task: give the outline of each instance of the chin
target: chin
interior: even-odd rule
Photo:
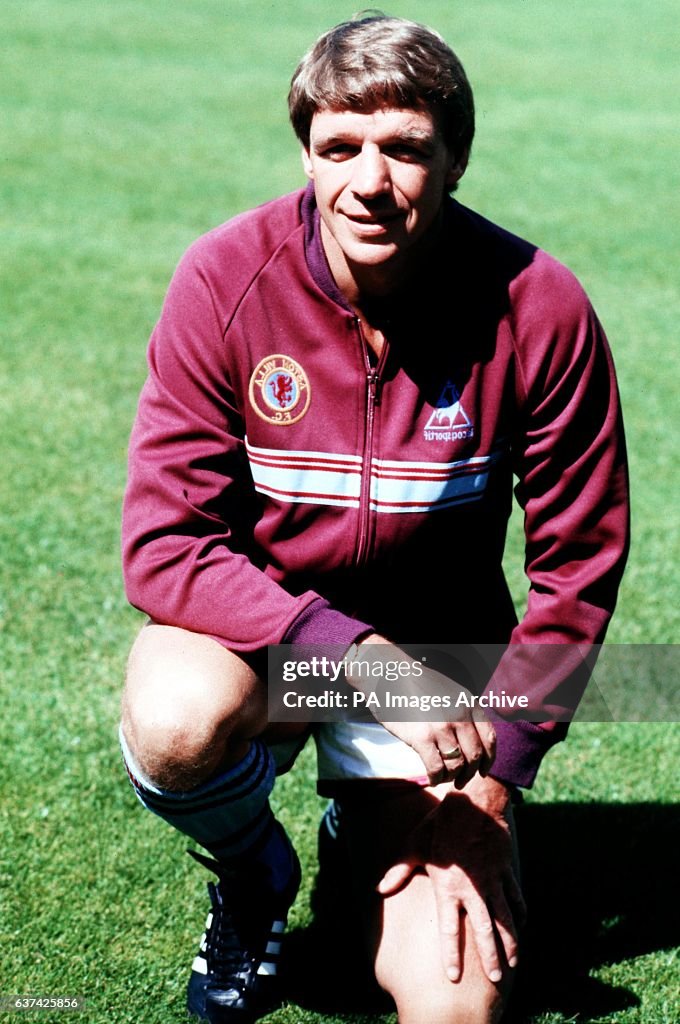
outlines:
[[[378,266],[388,263],[401,255],[402,251],[397,244],[375,240],[356,243],[344,249],[346,259],[355,265]]]

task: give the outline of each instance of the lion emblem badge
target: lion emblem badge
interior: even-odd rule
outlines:
[[[311,397],[309,381],[304,369],[293,359],[280,353],[263,358],[256,366],[251,376],[249,386],[249,397],[252,407],[259,416],[269,422],[280,425],[290,425],[300,420],[307,411]]]

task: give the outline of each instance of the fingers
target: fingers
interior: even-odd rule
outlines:
[[[490,770],[495,759],[496,749],[496,733],[492,724],[486,720],[481,709],[473,709],[473,718],[477,732],[483,748],[483,753],[478,769],[481,775],[486,775]]]
[[[437,750],[438,762],[437,770],[428,772],[430,786],[435,786],[454,781],[459,773],[464,769],[465,765],[464,758],[460,753],[455,757],[450,757],[446,759],[442,756],[439,750]]]
[[[417,865],[409,861],[402,861],[390,867],[378,884],[377,889],[381,895],[389,895],[397,891],[404,886],[415,870]]]
[[[474,721],[464,721],[448,724],[441,728],[437,737],[437,743],[445,772],[438,781],[455,781],[457,788],[463,788],[470,779],[478,772],[484,776],[489,772],[495,757],[496,735],[492,725],[481,716]]]
[[[504,878],[504,887],[496,889],[485,905],[481,900],[472,900],[465,904],[482,966],[490,981],[496,983],[501,980],[503,968],[502,958],[509,968],[513,969],[517,966],[519,958],[519,946],[518,929],[524,921],[526,915],[524,900],[513,873],[509,871]]]
[[[461,722],[456,724],[456,735],[464,754],[470,777],[477,771],[484,776],[488,773],[493,764],[496,746],[496,735],[493,726],[481,717],[471,722]]]
[[[518,962],[519,946],[516,923],[505,896],[501,893],[497,897],[492,906],[493,921],[504,953],[506,962],[510,968],[516,967]]]
[[[483,970],[491,982],[496,984],[502,980],[502,965],[497,943],[497,939],[493,921],[486,904],[474,894],[475,898],[470,898],[466,903],[465,907],[475,943]],[[516,960],[517,950],[515,949],[514,955]]]
[[[410,726],[408,732],[402,732],[394,723],[383,723],[393,733],[406,741],[420,757],[428,777],[429,785],[434,786],[455,780],[459,773],[465,769],[466,764],[465,755],[457,739],[455,729],[447,723],[439,723],[433,724],[423,723],[419,726]]]
[[[420,723],[382,722],[385,728],[414,749],[421,759],[431,786],[455,781],[457,787],[462,788],[478,771],[485,776],[492,764],[495,751],[495,733],[492,725],[484,720],[473,722],[468,720],[454,723]]]
[[[451,899],[440,905],[439,900],[437,903],[442,963],[446,975],[450,981],[457,982],[460,978],[462,970],[461,929],[461,906],[458,900]]]
[[[446,725],[441,729],[437,738],[437,743],[444,770],[443,777],[437,781],[455,781],[457,788],[462,788],[486,762],[486,752],[475,724],[471,722],[459,722],[454,724]]]
[[[503,963],[498,944],[500,940],[505,959],[510,967],[516,966],[518,959],[518,945],[509,908],[502,897],[497,901],[498,909],[494,906],[493,918],[485,902],[475,893],[471,893],[461,900],[453,896],[445,886],[438,886],[435,881],[434,890],[438,919],[442,964],[447,977],[452,982],[458,982],[462,971],[462,935],[461,920],[463,911],[467,914],[469,924],[483,970],[492,983],[497,984],[502,980]]]
[[[455,733],[457,741],[460,747],[463,761],[455,776],[456,786],[461,789],[475,774],[478,770],[484,754],[484,749],[475,725],[470,722],[460,722],[455,724]]]
[[[446,782],[454,780],[458,774],[465,766],[465,758],[460,746],[456,742],[456,735],[445,726],[445,730],[439,731],[419,748],[415,748],[422,760],[428,775],[429,784],[433,786]]]
[[[440,938],[440,945],[443,969],[450,982],[458,982],[462,972],[462,915],[466,914],[482,967],[486,975],[493,984],[501,983],[505,963],[511,970],[517,966],[519,958],[519,943],[517,929],[520,921],[511,909],[512,899],[519,895],[519,905],[523,914],[524,902],[514,877],[510,874],[506,880],[506,888],[513,891],[514,897],[506,896],[500,888],[486,904],[476,891],[469,891],[462,899],[453,895],[445,879],[448,872],[428,871],[433,884]],[[387,896],[399,890],[409,879],[418,865],[415,861],[403,861],[391,867],[384,875],[377,888],[381,895]]]

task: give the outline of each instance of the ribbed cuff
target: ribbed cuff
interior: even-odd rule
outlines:
[[[288,628],[283,638],[283,642],[298,646],[313,645],[319,648],[330,646],[330,655],[337,657],[339,647],[344,654],[357,640],[375,631],[372,626],[331,608],[328,602],[322,598],[317,598],[303,610]]]
[[[522,721],[509,722],[494,716],[490,716],[497,736],[496,755],[490,774],[504,783],[531,789],[543,757],[554,744],[564,738],[566,728],[543,728],[533,723]]]

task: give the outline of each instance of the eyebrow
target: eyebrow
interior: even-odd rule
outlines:
[[[435,140],[434,133],[417,129],[404,129],[392,133],[385,144],[389,145],[394,143],[433,144]],[[341,131],[330,135],[321,135],[312,141],[315,147],[323,147],[346,143],[350,143],[356,139],[355,133],[348,129],[346,132]]]

